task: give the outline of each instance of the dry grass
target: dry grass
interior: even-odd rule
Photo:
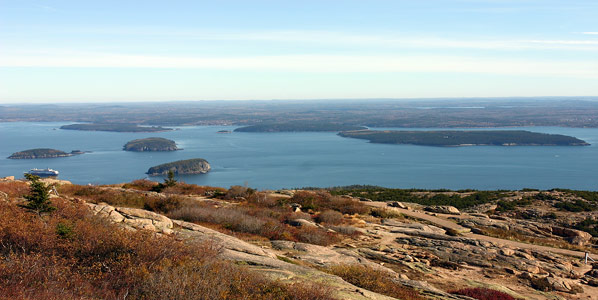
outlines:
[[[217,224],[222,226],[226,229],[236,232],[253,234],[261,236],[271,240],[285,240],[298,241],[322,245],[329,245],[338,242],[340,239],[337,234],[327,232],[323,229],[317,228],[298,228],[287,225],[285,222],[290,217],[308,217],[309,215],[297,213],[285,213],[269,209],[238,206],[234,206],[222,208],[217,208],[210,206],[185,206],[179,209],[172,211],[168,216],[174,219],[181,219],[189,222]]]
[[[128,190],[113,189],[104,187],[73,185],[64,185],[58,188],[60,193],[75,198],[79,198],[91,203],[99,203],[103,202],[115,206],[138,208],[154,211],[160,213],[167,213],[182,206],[187,201],[182,196],[176,195],[160,195],[149,193],[144,193]]]
[[[245,268],[216,259],[217,248],[210,244],[196,244],[180,241],[167,237],[161,237],[145,232],[131,232],[91,215],[85,206],[54,198],[53,205],[58,208],[54,213],[41,216],[29,212],[10,202],[0,202],[0,293],[0,299],[246,299],[332,299],[330,289],[314,284],[297,283],[288,285],[261,278]]]
[[[324,191],[298,191],[292,198],[288,200],[291,203],[296,203],[301,204],[304,209],[310,209],[316,211],[325,210],[327,209],[337,211],[343,214],[367,214],[371,209],[358,201],[341,197],[333,196],[329,193]]]
[[[316,216],[315,219],[318,223],[324,223],[333,225],[337,225],[343,222],[343,214],[340,213],[336,211],[330,210],[325,210]]]
[[[225,193],[226,189],[222,188],[206,186],[200,186],[193,184],[189,184],[182,182],[177,182],[176,185],[164,188],[161,192],[165,194],[189,195],[210,196],[216,193]],[[129,183],[122,184],[120,187],[127,189],[134,189],[140,191],[152,191],[160,183],[146,179],[138,179],[140,180],[135,180]]]
[[[344,280],[352,284],[365,289],[388,296],[404,300],[424,300],[427,299],[419,295],[417,291],[399,284],[396,281],[395,275],[387,272],[358,265],[337,265],[322,269],[322,271],[339,276]]]
[[[7,181],[5,182],[0,182],[0,191],[2,191],[7,194],[10,198],[17,198],[22,197],[28,193],[29,191],[29,186],[26,182],[20,181]]]
[[[596,250],[581,246],[572,244],[562,240],[553,239],[549,238],[542,238],[530,236],[521,233],[516,231],[510,230],[506,230],[494,227],[478,226],[477,229],[479,229],[483,235],[521,242],[538,245],[553,247],[557,248],[581,251],[587,251],[593,253],[598,253]]]
[[[405,218],[404,215],[394,210],[386,208],[375,208],[371,209],[370,214],[375,217],[386,219],[392,218],[403,219]]]

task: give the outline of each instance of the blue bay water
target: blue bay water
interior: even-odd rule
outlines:
[[[433,147],[406,145],[373,144],[363,140],[343,138],[333,133],[241,133],[221,134],[218,130],[234,130],[232,126],[205,126],[181,127],[178,131],[155,133],[123,133],[74,131],[56,129],[67,123],[43,123],[18,122],[14,123],[0,123],[0,176],[21,176],[31,168],[52,168],[60,171],[60,178],[79,184],[109,184],[125,182],[146,177],[145,173],[149,167],[171,161],[193,158],[205,158],[212,166],[212,172],[201,175],[179,176],[181,180],[190,183],[225,187],[244,184],[261,189],[274,189],[312,186],[323,187],[358,184],[367,184],[403,188],[421,188],[478,189],[565,188],[589,190],[598,190],[598,129],[587,128],[531,127],[508,128],[575,136],[592,144],[586,147],[532,146],[503,147],[493,146],[461,147]],[[174,140],[185,150],[170,152],[122,152],[122,147],[128,140],[156,136]],[[93,152],[73,157],[29,160],[6,160],[11,153],[32,148],[53,148],[69,152],[75,149]],[[152,180],[161,181],[162,177],[151,177]]]

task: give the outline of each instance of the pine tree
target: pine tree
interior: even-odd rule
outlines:
[[[26,205],[22,206],[35,211],[39,214],[46,212],[50,212],[55,210],[56,208],[51,205],[50,197],[50,193],[52,186],[44,183],[40,181],[40,177],[35,175],[25,174],[25,178],[30,182],[30,190],[29,194],[23,197],[28,201]]]
[[[175,178],[174,173],[171,169],[168,173],[168,175],[164,182],[164,185],[167,187],[175,186],[177,184],[177,180]]]

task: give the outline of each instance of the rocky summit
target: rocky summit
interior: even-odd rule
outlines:
[[[469,299],[473,292],[492,293],[494,298],[472,298],[477,299],[594,299],[598,292],[598,264],[590,260],[597,256],[595,238],[590,233],[573,227],[580,220],[596,218],[596,211],[580,213],[554,209],[557,203],[581,200],[563,191],[515,191],[503,194],[500,200],[460,209],[447,205],[425,205],[402,201],[383,202],[361,197],[331,195],[326,191],[285,190],[281,191],[256,191],[237,185],[228,189],[195,186],[179,183],[160,193],[151,191],[152,182],[143,180],[120,185],[104,186],[80,186],[54,181],[60,195],[51,195],[55,202],[60,200],[83,207],[93,216],[129,232],[148,232],[169,240],[214,247],[220,260],[242,266],[253,274],[284,285],[300,283],[318,284],[320,289],[329,291],[328,298],[308,298],[313,299]],[[23,199],[15,191],[17,186],[25,187],[27,183],[6,177],[0,183],[0,200],[4,203],[22,203]],[[506,211],[499,209],[507,201],[545,198],[548,193],[551,200],[536,200],[536,204],[522,205]],[[590,258],[586,264],[586,252]]]

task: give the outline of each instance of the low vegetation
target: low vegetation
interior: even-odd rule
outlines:
[[[243,267],[218,259],[218,247],[209,243],[186,242],[141,231],[128,231],[99,217],[93,216],[84,205],[54,198],[51,204],[56,210],[41,214],[17,205],[17,198],[12,200],[0,202],[0,255],[0,299],[249,299],[333,299],[331,289],[317,284],[298,282],[291,284],[268,280]]]
[[[337,211],[344,214],[365,214],[369,212],[369,208],[361,203],[348,198],[338,197],[332,195],[328,192],[324,191],[297,191],[294,195],[288,202],[301,204],[303,209],[316,211],[328,209]]]
[[[399,284],[396,281],[396,275],[383,271],[359,265],[338,265],[325,268],[321,270],[338,276],[344,280],[356,286],[378,293],[399,299],[406,300],[424,300],[425,298],[419,295],[417,291]]]
[[[512,296],[503,292],[491,289],[483,288],[466,288],[458,290],[450,292],[453,294],[461,295],[470,297],[475,299],[482,300],[517,300]]]
[[[584,231],[589,233],[594,237],[598,237],[598,219],[593,219],[588,217],[582,221],[577,223],[573,226],[573,228]]]
[[[425,205],[449,205],[460,209],[467,208],[482,204],[488,203],[499,199],[505,196],[505,191],[476,191],[468,190],[460,191],[438,190],[402,189],[387,188],[371,186],[351,186],[347,187],[339,187],[329,190],[334,195],[350,195],[356,197],[361,197],[377,201],[393,201],[410,202]]]
[[[598,201],[597,203],[593,203],[582,200],[577,199],[573,201],[564,201],[554,204],[554,207],[563,210],[571,212],[576,212],[593,211],[598,210]]]
[[[581,246],[572,244],[564,240],[531,236],[512,230],[508,230],[502,229],[495,227],[479,226],[476,228],[481,234],[493,237],[527,243],[532,244],[571,250],[584,251],[595,252],[595,250],[591,249]]]

